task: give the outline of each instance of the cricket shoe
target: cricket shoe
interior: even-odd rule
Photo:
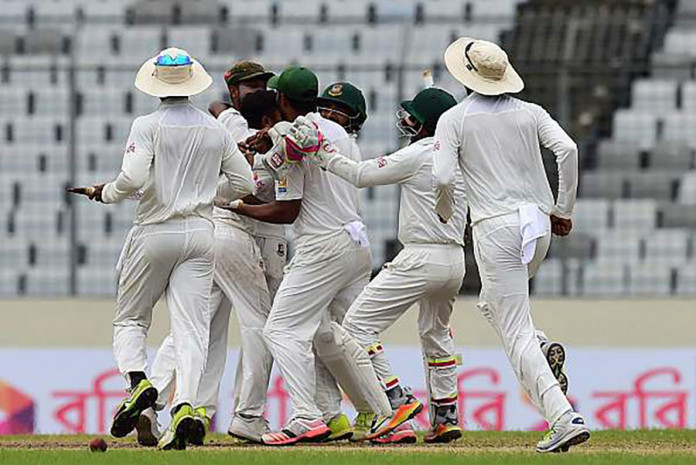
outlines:
[[[370,433],[371,426],[376,415],[372,412],[359,412],[354,421],[353,430],[355,431],[350,439],[353,442],[357,442],[365,440],[366,435]]]
[[[157,446],[160,435],[159,427],[157,419],[157,414],[153,408],[148,408],[140,414],[135,428],[137,433],[137,441],[140,446],[153,447]]]
[[[388,444],[413,444],[417,442],[417,437],[410,421],[409,421],[402,424],[386,435],[379,437],[371,441],[371,443],[383,445]]]
[[[195,414],[193,408],[187,404],[182,404],[173,416],[170,425],[158,442],[158,448],[162,450],[185,450],[186,446],[190,439],[195,426]]]
[[[325,423],[321,419],[309,420],[298,418],[292,418],[282,431],[269,433],[262,435],[262,440],[263,444],[271,446],[282,446],[295,444],[299,442],[321,442],[331,435],[331,431]]]
[[[556,452],[567,452],[570,447],[578,445],[587,441],[590,437],[590,432],[585,423],[583,416],[576,412],[568,411],[558,419],[547,433],[542,441],[538,442],[536,450],[541,453]]]
[[[239,415],[235,415],[232,420],[228,429],[228,434],[231,436],[241,440],[256,443],[262,443],[262,437],[263,435],[271,432],[266,419],[262,417],[246,417]]]
[[[402,424],[412,419],[423,410],[423,404],[414,397],[409,395],[407,402],[398,407],[389,417],[381,416],[375,416],[370,432],[364,438],[371,441],[379,437],[387,434],[399,427]]]
[[[129,390],[129,397],[123,400],[117,408],[117,411],[114,417],[110,432],[113,437],[120,438],[124,437],[130,433],[136,427],[141,413],[145,410],[154,406],[158,396],[158,392],[147,379],[143,379],[133,388]]]
[[[425,437],[425,442],[430,444],[441,443],[449,443],[462,437],[463,431],[461,427],[455,424],[447,423],[441,423],[434,426]]]
[[[210,423],[210,419],[207,415],[206,411],[204,407],[199,407],[194,410],[194,424],[187,442],[191,445],[198,446],[204,445],[205,437],[209,429]]]
[[[351,439],[354,433],[354,430],[350,423],[349,419],[345,413],[340,413],[330,421],[327,425],[331,431],[330,436],[325,440],[328,442],[347,440]]]
[[[566,357],[564,346],[557,342],[543,342],[541,345],[541,349],[554,376],[557,380],[564,395],[567,394],[568,388],[568,379],[565,373],[564,368]]]

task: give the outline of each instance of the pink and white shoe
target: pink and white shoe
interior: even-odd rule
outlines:
[[[408,421],[399,426],[391,432],[385,435],[370,441],[374,444],[413,444],[417,442],[417,436],[412,426],[412,422]]]
[[[292,445],[301,442],[321,442],[330,436],[331,430],[321,419],[309,420],[298,418],[293,418],[281,431],[268,433],[262,435],[261,440],[263,444],[271,446],[279,446]]]

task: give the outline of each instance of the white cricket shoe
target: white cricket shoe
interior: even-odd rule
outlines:
[[[140,414],[136,425],[137,437],[137,442],[142,446],[152,447],[156,446],[161,435],[157,419],[157,415],[153,408],[148,408]]]
[[[548,432],[542,441],[537,443],[537,452],[543,453],[554,452],[567,452],[571,446],[575,446],[585,442],[590,439],[590,432],[585,423],[583,416],[577,412],[569,411],[558,419]]]
[[[270,432],[267,420],[262,417],[245,418],[239,415],[235,415],[232,420],[228,429],[228,434],[238,439],[258,443],[262,443],[262,436]]]

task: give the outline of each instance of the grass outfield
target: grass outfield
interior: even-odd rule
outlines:
[[[463,439],[451,445],[427,446],[420,444],[409,446],[387,446],[379,447],[367,445],[339,444],[292,447],[282,449],[245,445],[223,435],[212,435],[201,448],[191,448],[184,452],[173,451],[164,452],[138,447],[132,439],[117,440],[106,438],[110,449],[105,453],[92,453],[87,449],[92,436],[0,436],[0,465],[14,465],[145,464],[150,465],[199,463],[204,465],[231,464],[253,465],[261,464],[304,465],[319,464],[344,465],[463,464],[510,465],[523,463],[574,464],[691,464],[696,463],[696,431],[638,431],[624,432],[604,431],[594,433],[590,442],[572,449],[569,453],[541,455],[534,452],[534,444],[541,437],[541,433],[515,432],[467,432]]]

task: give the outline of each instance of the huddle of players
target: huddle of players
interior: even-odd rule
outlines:
[[[414,443],[417,439],[410,422],[424,407],[394,375],[379,336],[416,302],[420,306],[419,321],[431,427],[424,441],[431,443],[449,442],[462,436],[457,409],[457,359],[449,326],[453,305],[465,273],[463,244],[468,208],[462,171],[455,169],[451,183],[455,201],[445,219],[435,209],[440,201],[433,186],[435,134],[439,117],[458,104],[452,96],[439,88],[427,88],[400,105],[397,124],[410,143],[393,154],[363,161],[355,139],[367,117],[365,101],[360,90],[346,82],[331,84],[318,96],[318,79],[304,67],[289,67],[276,77],[254,62],[238,62],[225,75],[232,105],[214,101],[208,110],[226,128],[244,152],[253,171],[254,193],[228,202],[229,177],[220,177],[214,214],[215,256],[214,278],[210,296],[210,326],[207,356],[194,405],[174,406],[170,427],[160,436],[155,410],[164,409],[175,383],[177,353],[172,335],[164,341],[153,363],[150,379],[130,377],[132,392],[116,414],[112,434],[122,436],[136,428],[140,444],[179,449],[202,444],[215,409],[225,361],[230,310],[236,309],[243,341],[235,384],[235,410],[228,434],[244,440],[270,445],[352,439],[384,443]],[[358,188],[396,183],[401,186],[398,238],[405,248],[370,283],[371,261],[366,230],[359,215]],[[279,432],[271,432],[263,416],[272,361],[276,360],[295,408],[293,419]],[[545,357],[565,393],[568,381],[562,370],[564,355],[562,346],[539,337]],[[292,224],[297,250],[284,272],[287,247],[282,224]],[[359,412],[353,423],[341,411],[341,385]]]

